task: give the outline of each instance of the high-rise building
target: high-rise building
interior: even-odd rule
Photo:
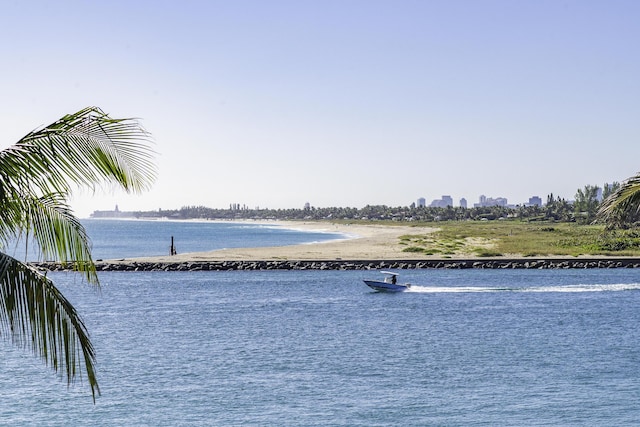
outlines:
[[[453,201],[451,197],[447,195],[443,195],[441,199],[436,199],[431,202],[430,207],[440,207],[445,208],[448,206],[453,206]]]
[[[536,206],[541,207],[542,205],[542,200],[540,197],[536,196],[531,196],[533,197],[529,198],[528,206]]]
[[[424,207],[426,206],[426,202],[425,198],[421,197],[417,199],[417,207]]]
[[[467,200],[465,198],[461,198],[459,204],[460,202],[460,207],[466,209],[467,207]]]
[[[507,199],[502,197],[494,198],[489,198],[484,195],[481,195],[479,199],[479,203],[474,204],[474,207],[480,207],[501,206],[505,206],[505,208],[508,204]]]

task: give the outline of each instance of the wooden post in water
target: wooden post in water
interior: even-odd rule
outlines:
[[[177,254],[177,252],[175,248],[174,241],[174,236],[171,236],[171,242],[170,251],[170,255],[172,256]]]

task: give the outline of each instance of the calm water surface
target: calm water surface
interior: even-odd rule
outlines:
[[[171,236],[179,253],[199,252],[230,248],[283,246],[314,243],[349,238],[350,236],[332,231],[329,223],[326,230],[318,231],[284,228],[275,221],[271,224],[262,222],[203,221],[151,220],[123,220],[83,219],[82,223],[91,239],[93,259],[114,259],[138,257],[170,255]],[[21,260],[25,260],[25,245],[23,241],[9,246],[5,252]],[[31,242],[27,259],[34,261],[41,260],[38,252],[33,250]]]
[[[116,258],[166,255],[170,253],[171,236],[174,236],[174,243],[179,253],[206,251],[229,248],[282,246],[320,242],[348,237],[340,233],[331,232],[329,224],[327,231],[315,231],[284,228],[278,225],[276,221],[272,224],[262,222],[202,221],[148,220],[106,220],[86,219],[82,221],[92,241],[94,258],[112,259]]]
[[[93,406],[86,383],[69,388],[29,355],[8,345],[1,346],[0,388],[4,396],[0,405],[0,424],[56,426],[68,425],[205,426],[486,426],[637,425],[640,415],[640,308],[640,271],[624,270],[404,270],[401,277],[416,284],[411,292],[396,294],[372,293],[361,279],[379,275],[375,272],[334,271],[102,273],[103,289],[97,294],[69,272],[51,275],[84,316],[97,349],[102,395]]]

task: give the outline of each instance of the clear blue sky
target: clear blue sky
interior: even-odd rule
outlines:
[[[521,204],[534,194],[545,199],[550,192],[571,200],[578,188],[624,180],[640,171],[640,6],[639,1],[410,1],[406,0],[190,1],[24,1],[1,1],[0,42],[2,59],[0,147],[8,146],[29,131],[89,105],[97,105],[115,117],[138,117],[155,139],[160,176],[152,191],[136,197],[115,193],[76,196],[72,203],[81,217],[96,209],[112,209],[117,202],[123,210],[170,208],[192,205],[226,208],[231,203],[273,208],[302,207],[306,201],[316,206],[408,205],[421,196],[429,201],[445,194],[475,202],[481,194]]]

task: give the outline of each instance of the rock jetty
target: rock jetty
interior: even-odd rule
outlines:
[[[476,259],[400,260],[285,260],[251,261],[244,260],[232,261],[180,262],[138,262],[133,260],[111,261],[96,261],[96,267],[98,271],[220,271],[243,270],[370,270],[393,269],[550,269],[605,268],[640,268],[640,258],[581,258],[509,259]],[[41,270],[54,271],[72,270],[74,265],[49,262],[31,263],[31,265]]]

